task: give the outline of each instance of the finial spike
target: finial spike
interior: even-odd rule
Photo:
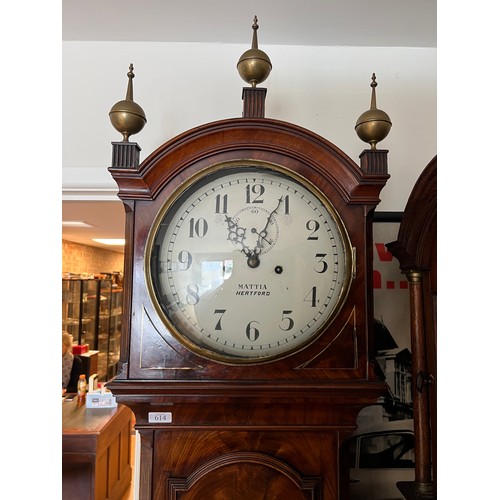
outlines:
[[[259,27],[258,24],[258,20],[256,14],[254,17],[253,27],[252,25],[253,32],[252,43],[252,49],[258,49],[258,42],[257,35],[257,31]]]
[[[371,104],[370,109],[377,109],[376,104],[376,95],[375,88],[377,87],[376,76],[374,72],[372,75],[372,82],[370,85],[372,89],[371,100]]]
[[[128,81],[127,91],[126,96],[126,100],[134,101],[133,100],[133,85],[132,80],[135,76],[133,72],[134,68],[132,62],[129,67],[129,71],[127,74],[129,80]]]

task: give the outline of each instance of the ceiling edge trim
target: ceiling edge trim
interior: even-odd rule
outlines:
[[[117,197],[118,189],[104,188],[90,188],[86,189],[76,188],[62,188],[62,201],[122,201]]]

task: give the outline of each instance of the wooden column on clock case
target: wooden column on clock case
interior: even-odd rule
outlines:
[[[290,123],[264,118],[265,89],[244,89],[244,116],[205,124],[181,134],[161,146],[139,165],[133,157],[129,165],[113,164],[109,170],[116,182],[126,210],[126,228],[124,328],[118,375],[109,385],[118,402],[130,407],[136,416],[136,428],[141,434],[140,475],[140,499],[173,499],[226,498],[246,500],[269,498],[345,500],[348,496],[348,471],[342,459],[342,444],[356,427],[356,418],[361,408],[375,402],[386,389],[386,384],[377,378],[370,360],[373,311],[372,296],[372,240],[371,217],[387,179],[387,150],[367,150],[362,153],[360,167],[332,143],[312,132]],[[144,254],[150,229],[165,200],[192,175],[218,162],[236,161],[242,159],[264,161],[277,164],[306,178],[325,194],[336,208],[345,225],[355,252],[355,276],[342,310],[321,336],[304,349],[286,358],[258,365],[227,365],[199,357],[181,344],[164,326],[151,302],[144,274]],[[151,416],[159,413],[171,417],[171,421],[155,421]],[[113,143],[114,158],[123,157],[117,152],[125,143]]]

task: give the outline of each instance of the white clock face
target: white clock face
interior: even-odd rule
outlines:
[[[351,282],[352,250],[346,231],[339,217],[322,195],[304,179],[274,165],[243,161],[238,163],[218,165],[191,179],[164,207],[153,227],[149,238],[146,259],[146,273],[151,283],[150,292],[157,310],[165,323],[176,337],[190,349],[205,357],[230,364],[266,362],[289,355],[305,347],[319,335],[333,319],[344,301]]]

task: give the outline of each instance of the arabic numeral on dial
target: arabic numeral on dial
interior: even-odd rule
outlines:
[[[215,213],[219,214],[223,214],[227,213],[228,209],[228,196],[227,194],[222,196],[220,194],[216,196],[215,203],[216,204]]]
[[[203,218],[196,220],[192,217],[189,222],[189,237],[192,238],[196,235],[197,237],[202,238],[207,234],[208,230],[208,222]]]
[[[315,220],[308,220],[306,224],[306,229],[312,232],[310,234],[307,239],[308,240],[318,240],[318,236],[314,234],[319,230],[320,226],[319,222]]]
[[[281,330],[286,331],[287,331],[291,330],[294,326],[294,322],[292,318],[288,316],[288,315],[292,314],[293,310],[283,310],[282,314],[282,318],[280,326],[279,326]]]
[[[304,302],[306,302],[310,303],[311,307],[315,307],[318,303],[317,294],[317,289],[315,285],[309,292],[304,299]]]
[[[192,263],[192,255],[187,250],[183,250],[179,252],[178,257],[178,261],[179,265],[178,268],[180,271],[184,271],[189,269],[191,267]]]
[[[265,187],[261,184],[255,184],[251,186],[249,185],[246,186],[246,204],[255,203],[263,203],[264,199],[260,199],[263,195],[265,191]]]
[[[194,305],[198,304],[199,300],[200,300],[199,293],[199,289],[197,285],[193,284],[187,286],[186,290],[187,290],[186,300],[187,304]]]
[[[325,253],[317,253],[315,257],[316,257],[317,261],[316,265],[314,266],[314,270],[318,273],[324,273],[328,269],[328,265],[326,261],[323,259],[325,258],[327,254]]]
[[[222,330],[222,323],[221,325],[222,318],[226,311],[226,309],[215,309],[214,311],[214,315],[216,315],[220,314],[220,316],[216,324],[215,329],[216,330]]]
[[[260,324],[256,321],[252,321],[247,325],[246,330],[246,335],[249,341],[254,342],[259,338],[260,334],[259,330],[254,326],[251,324]]]

